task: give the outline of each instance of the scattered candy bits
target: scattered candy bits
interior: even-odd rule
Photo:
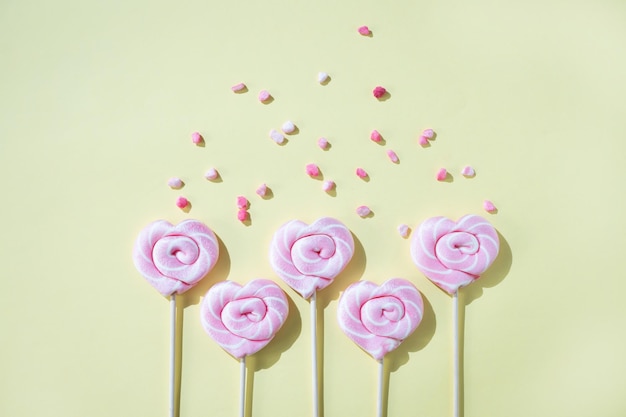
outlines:
[[[397,155],[393,150],[390,149],[386,151],[387,155],[392,162],[394,163],[398,163],[399,161],[399,159]]]
[[[306,165],[306,173],[311,177],[316,177],[320,175],[319,167],[315,164],[311,163]]]
[[[373,130],[370,134],[370,139],[374,142],[378,143],[382,141],[382,136],[377,130]]]
[[[328,81],[329,77],[329,76],[327,73],[323,72],[319,72],[318,75],[318,82],[321,84],[323,84]]]
[[[387,92],[387,91],[384,87],[380,86],[378,86],[374,88],[373,93],[374,97],[375,97],[378,99],[382,98]]]
[[[357,206],[356,212],[360,217],[364,217],[368,216],[371,212],[371,209],[367,206],[363,205],[358,207]]]
[[[317,142],[318,146],[322,149],[325,150],[328,148],[328,140],[324,137],[320,137]]]
[[[474,168],[468,165],[463,168],[461,172],[463,176],[468,177],[473,177],[475,176],[475,172]]]
[[[491,213],[495,212],[497,209],[495,205],[489,200],[484,200],[483,205],[484,210]]]
[[[259,93],[258,98],[260,102],[266,102],[270,99],[271,95],[267,90],[261,90]]]
[[[244,208],[242,208],[238,210],[237,215],[238,220],[242,222],[248,220],[248,211]]]
[[[405,238],[409,235],[410,231],[410,229],[408,225],[404,224],[400,224],[397,228],[398,231],[400,235],[404,238]]]
[[[281,133],[274,129],[271,129],[269,133],[269,136],[272,140],[278,144],[282,144],[283,143],[285,138],[284,137]]]
[[[446,169],[445,168],[441,168],[437,173],[436,178],[438,181],[444,181],[447,177],[448,173]]]
[[[433,138],[434,136],[434,131],[431,129],[425,129],[420,136],[419,141],[420,146],[425,146],[429,144],[429,140]]]
[[[219,174],[216,169],[212,167],[207,170],[204,176],[207,180],[214,180],[218,178],[219,176]]]
[[[293,122],[289,121],[285,121],[287,122],[284,122],[281,128],[282,131],[287,134],[293,133],[295,131],[296,127]]]
[[[246,197],[242,196],[238,196],[237,199],[237,207],[240,209],[247,209],[249,204],[249,203]]]
[[[245,89],[246,91],[246,85],[243,83],[239,83],[232,86],[231,89],[234,92],[243,92]]]
[[[362,168],[357,168],[356,170],[356,174],[358,177],[363,179],[364,178],[368,177],[368,175],[366,171]]]
[[[334,181],[329,180],[325,180],[322,185],[322,189],[327,192],[331,191],[335,188],[335,184]]]
[[[267,185],[264,183],[263,182],[256,190],[256,194],[260,196],[261,197],[265,197],[267,192]]]
[[[191,136],[193,144],[200,144],[203,142],[203,138],[202,135],[198,132],[193,132]]]
[[[181,209],[183,209],[188,206],[189,202],[188,199],[182,196],[179,196],[176,201],[176,206]]]
[[[359,35],[360,34],[363,36],[367,36],[371,34],[371,32],[367,25],[365,25],[358,28]]]
[[[183,182],[180,178],[174,177],[173,177],[168,180],[168,186],[169,186],[174,189],[178,189],[183,187],[184,183]]]

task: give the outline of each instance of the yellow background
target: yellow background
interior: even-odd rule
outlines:
[[[620,0],[439,1],[153,1],[5,0],[0,3],[0,169],[2,189],[0,249],[3,290],[0,355],[0,415],[9,417],[86,416],[167,416],[169,302],[149,286],[132,265],[131,254],[135,236],[149,222],[161,218],[174,222],[193,217],[207,223],[221,239],[222,256],[214,272],[184,296],[180,416],[235,416],[238,411],[239,364],[206,335],[199,324],[199,301],[213,283],[227,279],[243,283],[260,276],[278,281],[266,257],[273,232],[287,220],[335,216],[349,227],[357,239],[356,256],[347,271],[319,295],[323,364],[323,416],[375,416],[377,363],[342,334],[336,323],[337,298],[348,284],[361,278],[379,283],[396,276],[412,280],[425,297],[426,317],[416,333],[388,357],[388,416],[451,416],[451,299],[416,270],[409,256],[409,242],[396,233],[398,223],[414,226],[434,215],[456,218],[468,213],[485,215],[502,235],[501,255],[485,276],[462,292],[464,323],[464,417],[592,416],[615,417],[626,414],[626,378],[624,215],[626,56],[626,3]],[[251,396],[247,412],[256,417],[290,417],[311,415],[309,304],[280,281],[290,299],[291,316],[273,342],[249,360]],[[303,170],[308,162],[317,162],[326,178],[337,182],[336,196],[327,195]],[[273,144],[266,132],[291,119],[300,129],[283,147]],[[236,195],[250,198],[251,225],[242,225],[236,218]],[[421,130],[432,126],[438,136],[427,149],[416,145]],[[262,181],[270,186],[275,197],[264,201],[253,193]],[[389,100],[378,103],[370,92],[378,84],[391,92]],[[173,202],[182,193],[192,202],[189,214],[178,209]],[[368,204],[376,215],[362,220],[353,210],[360,204]],[[224,181],[211,184],[202,175],[214,165]],[[176,175],[187,184],[181,191],[171,191],[165,182]],[[269,89],[275,100],[264,106],[255,98],[261,89]],[[436,182],[435,173],[445,166],[453,176],[452,182]],[[204,147],[193,146],[189,136],[197,129],[207,139]],[[384,147],[368,140],[371,129],[378,129],[386,139]],[[459,173],[466,163],[476,167],[477,177],[468,180]],[[357,165],[366,168],[372,180],[364,183],[353,174]],[[495,215],[483,212],[482,200],[491,199],[499,209]],[[333,147],[324,153],[315,145],[319,136],[326,136]],[[333,79],[323,87],[315,80],[319,71],[327,71]],[[246,82],[249,92],[233,95],[230,85]],[[361,37],[356,29],[365,23],[374,31],[371,38]],[[384,151],[395,149],[401,163],[390,164]]]

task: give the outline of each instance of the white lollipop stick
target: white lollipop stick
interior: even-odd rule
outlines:
[[[310,301],[311,329],[312,351],[312,372],[313,378],[312,382],[313,386],[313,417],[319,417],[319,412],[318,401],[319,397],[318,388],[318,376],[317,353],[317,319],[316,296],[317,292],[314,292],[311,297]]]
[[[459,324],[458,311],[459,313],[458,304],[458,290],[452,294],[453,308],[453,417],[459,417],[459,404],[460,400],[459,379]]]
[[[384,357],[379,361],[379,373],[378,396],[378,417],[383,417],[383,391],[384,371],[384,367],[383,363],[384,361]]]
[[[176,345],[176,298],[175,293],[170,296],[170,386],[170,390],[169,394],[170,398],[170,417],[175,417],[175,369],[176,353],[175,349]]]
[[[240,417],[244,417],[245,411],[245,402],[246,380],[246,356],[242,356],[240,363]]]

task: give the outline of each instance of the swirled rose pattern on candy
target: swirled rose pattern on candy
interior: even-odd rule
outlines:
[[[133,259],[135,266],[151,285],[164,296],[184,293],[204,277],[214,266],[217,261],[219,253],[219,246],[216,236],[206,225],[199,221],[190,219],[182,222],[175,226],[164,220],[158,220],[150,224],[139,233],[133,251]]]
[[[231,281],[226,281],[216,284],[208,291],[201,304],[201,321],[205,330],[220,346],[234,357],[239,358],[255,353],[267,345],[285,322],[288,314],[288,304],[287,299],[282,289],[272,281],[265,279],[256,279],[243,286]]]
[[[291,221],[282,226],[275,234],[270,246],[270,262],[277,275],[306,299],[312,296],[315,291],[322,289],[331,284],[333,280],[345,267],[351,259],[354,253],[354,243],[352,235],[348,228],[342,223],[335,219],[326,217],[318,219],[310,225],[298,220]]]
[[[359,281],[349,286],[344,292],[340,298],[338,306],[338,321],[341,328],[348,337],[377,360],[381,360],[387,353],[396,349],[404,339],[413,333],[423,318],[423,301],[419,292],[411,282],[397,277],[389,280],[380,286],[368,281]]]
[[[423,274],[435,284],[450,294],[457,292],[459,288],[467,285],[479,278],[482,273],[493,263],[499,251],[499,240],[497,232],[488,221],[478,215],[466,215],[456,222],[444,217],[434,217],[426,220],[418,228],[411,242],[411,255],[414,262]]]

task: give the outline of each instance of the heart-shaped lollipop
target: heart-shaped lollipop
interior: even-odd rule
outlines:
[[[417,229],[411,242],[411,256],[420,271],[430,280],[439,287],[450,294],[456,293],[460,287],[466,286],[478,278],[494,262],[499,250],[499,241],[498,234],[490,223],[482,217],[475,215],[465,215],[456,222],[444,217],[435,217],[425,220]]]
[[[224,281],[215,285],[208,291],[201,304],[201,322],[206,332],[225,350],[233,356],[239,359],[257,352],[269,343],[284,323],[288,314],[288,302],[282,289],[272,281],[265,279],[256,279],[243,286],[231,281]]]
[[[348,228],[336,219],[330,218],[320,218],[310,225],[298,220],[291,221],[282,226],[274,235],[270,248],[270,262],[277,275],[306,299],[312,296],[314,292],[331,284],[333,280],[345,267],[351,259],[354,253],[354,243],[352,235]]]
[[[348,337],[377,360],[381,360],[388,352],[392,351],[417,328],[423,317],[423,301],[419,292],[412,283],[404,279],[398,278],[393,278],[379,286],[369,281],[359,281],[349,286],[344,292],[340,298],[338,306],[338,321],[341,328]]]
[[[145,227],[138,236],[133,251],[133,258],[135,266],[151,285],[164,296],[184,293],[204,277],[214,266],[217,261],[219,253],[219,246],[216,236],[206,225],[199,221],[188,219],[175,226],[164,220],[158,220]]]

